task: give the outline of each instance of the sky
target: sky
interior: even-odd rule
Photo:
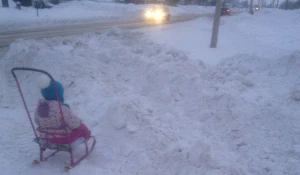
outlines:
[[[11,44],[8,51],[0,60],[0,122],[1,142],[0,167],[2,174],[14,175],[21,174],[42,175],[63,174],[79,175],[86,174],[134,174],[149,175],[158,174],[199,175],[221,175],[286,174],[293,175],[300,174],[300,138],[299,134],[300,80],[300,36],[299,10],[287,11],[272,9],[262,9],[253,15],[243,12],[221,18],[218,45],[215,49],[209,48],[213,18],[206,17],[183,23],[161,25],[150,28],[127,30],[113,28],[102,33],[96,32],[37,40],[18,40]],[[65,88],[65,100],[90,129],[97,140],[96,148],[91,155],[78,166],[65,173],[63,168],[68,159],[67,154],[59,154],[43,163],[35,166],[31,165],[31,161],[38,158],[38,146],[32,141],[34,136],[13,78],[9,70],[17,66],[31,67],[48,71],[55,79],[61,81]],[[37,103],[41,96],[36,84],[38,74],[22,73],[18,75],[31,115],[34,111]],[[144,6],[105,4],[79,1],[71,3],[64,11],[71,11],[79,6],[85,7],[92,14],[96,6],[112,7],[104,14],[96,14],[104,19],[107,14],[108,20],[116,9],[130,9],[125,19],[135,14]],[[16,26],[30,28],[37,26],[31,17],[26,18],[29,22],[25,25],[11,8],[5,12],[15,16],[16,21],[8,23],[11,30]],[[204,7],[192,6],[178,6],[172,10],[175,15],[181,12],[210,11]],[[50,13],[38,23],[44,25],[58,25],[60,20],[57,13]],[[81,22],[79,18],[71,13],[65,19]],[[29,8],[21,12],[24,17],[33,11]],[[62,9],[63,4],[52,10]],[[1,19],[1,24],[7,24],[5,20]]]

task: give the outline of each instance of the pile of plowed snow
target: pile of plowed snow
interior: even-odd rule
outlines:
[[[9,161],[14,161],[20,168],[10,167],[9,173],[16,174],[24,171],[29,174],[39,173],[48,174],[59,173],[57,160],[63,157],[58,156],[49,159],[48,163],[34,169],[28,166],[28,160],[35,159],[38,151],[32,143],[32,132],[26,118],[15,83],[10,72],[11,68],[19,66],[46,70],[65,85],[65,100],[78,115],[91,129],[98,142],[92,155],[79,166],[71,170],[73,174],[94,173],[115,174],[216,174],[299,174],[300,137],[299,132],[299,103],[300,51],[273,60],[245,55],[239,55],[226,59],[215,67],[205,65],[200,61],[191,60],[183,52],[156,44],[146,38],[143,33],[122,31],[117,28],[102,34],[88,33],[81,36],[57,37],[45,40],[20,40],[13,43],[4,58],[0,60],[1,90],[0,106],[7,108],[0,111],[3,118],[1,133],[16,133],[19,139],[13,139],[13,144],[22,146],[11,147],[8,152],[0,152],[0,169],[4,170]],[[19,72],[20,82],[31,112],[35,109],[36,102],[41,97],[35,81],[38,74],[27,72]],[[12,143],[11,136],[3,137],[2,143]]]

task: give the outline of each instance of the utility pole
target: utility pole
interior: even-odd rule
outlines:
[[[216,48],[217,45],[218,35],[220,20],[221,12],[221,8],[222,0],[217,0],[216,5],[214,17],[213,27],[211,41],[210,48]]]

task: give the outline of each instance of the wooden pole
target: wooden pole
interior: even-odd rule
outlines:
[[[210,48],[216,48],[217,46],[218,35],[220,20],[221,12],[221,8],[222,0],[217,0],[215,11],[213,26],[211,41]]]

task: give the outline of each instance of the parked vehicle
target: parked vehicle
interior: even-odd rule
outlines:
[[[254,6],[253,9],[253,11],[259,11],[260,9],[260,7],[258,6]]]
[[[226,7],[222,7],[221,10],[221,16],[229,15],[228,16],[231,14],[231,10],[230,9]]]

